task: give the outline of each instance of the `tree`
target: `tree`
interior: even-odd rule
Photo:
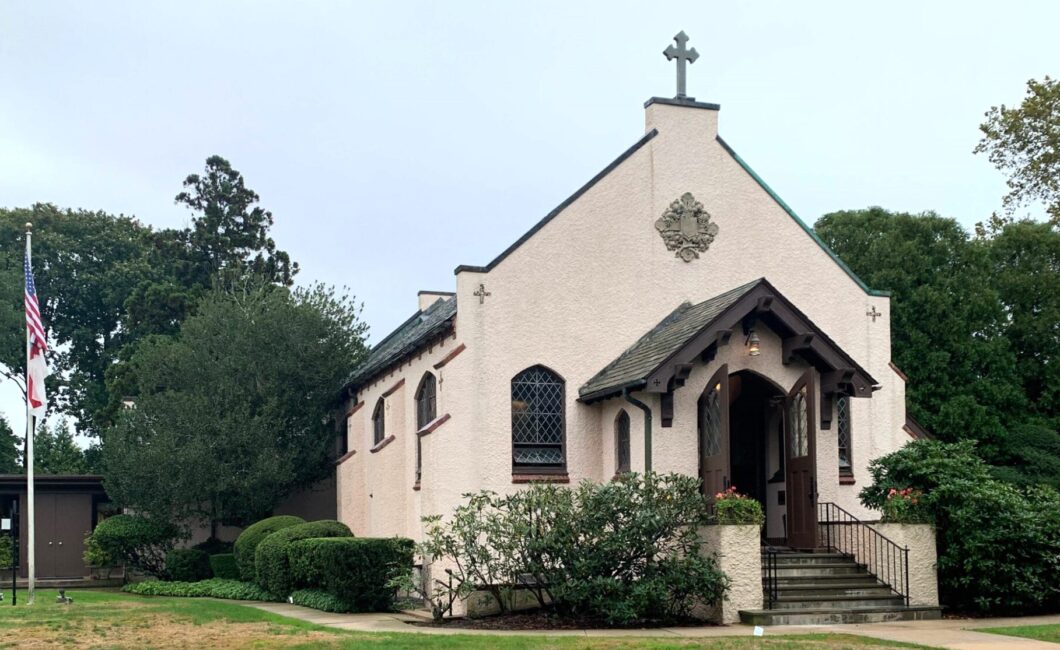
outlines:
[[[157,518],[244,525],[266,515],[285,496],[326,476],[336,435],[335,408],[339,406],[339,391],[348,372],[364,354],[365,328],[352,301],[320,286],[296,291],[266,283],[251,286],[246,284],[210,292],[174,337],[152,337],[141,342],[128,364],[137,392],[135,407],[123,410],[103,440],[105,487],[115,501]]]
[[[17,474],[22,472],[22,440],[15,435],[6,419],[0,416],[0,474]]]
[[[980,127],[983,137],[975,149],[975,153],[986,153],[991,163],[1008,175],[1007,183],[1010,191],[1004,198],[1004,204],[1010,213],[1018,206],[1035,201],[1042,201],[1054,225],[1060,226],[1060,82],[1046,76],[1043,81],[1029,80],[1027,95],[1019,107],[1009,108],[1004,105],[992,107],[985,115],[986,120]]]
[[[66,419],[62,418],[52,428],[42,427],[36,432],[34,439],[34,470],[41,475],[73,475],[89,473],[84,452],[76,443],[70,427]]]

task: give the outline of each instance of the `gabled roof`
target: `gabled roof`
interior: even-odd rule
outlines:
[[[783,354],[786,362],[796,355],[803,357],[823,373],[828,373],[826,380],[835,386],[832,390],[841,390],[855,396],[869,396],[877,381],[767,281],[760,278],[697,304],[683,303],[579,389],[579,401],[591,402],[617,395],[626,389],[665,392],[673,389],[673,379],[680,387],[692,363],[712,347],[726,344],[736,328],[749,316],[761,322],[777,333],[784,341]]]
[[[635,388],[643,386],[647,377],[679,348],[740,298],[759,284],[762,280],[756,280],[694,305],[686,301],[676,309],[579,389],[579,395],[583,400],[595,395],[616,393],[625,388]]]
[[[389,335],[372,348],[368,356],[353,372],[346,383],[346,388],[354,388],[361,385],[386,368],[418,350],[439,335],[452,329],[457,309],[457,301],[455,297],[435,301],[425,310],[419,311],[401,325]]]

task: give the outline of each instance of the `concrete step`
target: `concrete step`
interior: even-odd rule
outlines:
[[[871,623],[918,620],[936,620],[941,618],[941,611],[939,607],[896,606],[894,607],[849,607],[833,608],[825,607],[801,609],[745,610],[740,611],[741,622],[752,625],[817,625],[863,623]]]
[[[852,563],[826,563],[828,564],[778,566],[776,572],[777,578],[792,578],[839,575],[867,575],[866,569],[862,566]],[[767,575],[767,571],[763,568],[762,575],[764,579]]]
[[[808,584],[826,586],[836,585],[851,586],[874,586],[880,584],[876,578],[867,572],[852,574],[814,575],[791,577],[778,577],[776,581],[777,587],[796,587]],[[767,584],[766,576],[763,576],[763,587]]]
[[[888,597],[893,594],[890,588],[874,581],[870,583],[835,583],[831,584],[813,583],[808,583],[797,585],[778,585],[778,597],[785,599],[801,599],[805,597],[820,597],[829,596],[852,597]]]
[[[848,596],[832,595],[810,596],[787,596],[781,595],[773,604],[773,609],[781,610],[798,609],[816,609],[820,608],[839,609],[879,607],[896,607],[904,605],[904,599],[893,595],[889,591],[885,594],[877,596]]]
[[[823,564],[845,562],[853,562],[852,557],[839,553],[780,553],[776,555],[776,562],[778,566]],[[770,558],[767,554],[762,554],[762,565],[767,566]]]

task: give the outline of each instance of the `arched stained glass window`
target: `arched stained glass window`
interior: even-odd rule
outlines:
[[[722,430],[721,388],[720,384],[710,387],[700,398],[698,404],[698,420],[702,441],[704,458],[718,455],[721,451],[721,440]]]
[[[379,398],[374,409],[372,417],[373,427],[373,446],[382,442],[385,437],[385,403],[383,398]]]
[[[536,471],[561,470],[565,467],[565,386],[563,379],[550,370],[542,366],[534,366],[521,372],[513,378],[511,384],[513,468]]]
[[[807,398],[807,389],[804,385],[791,400],[789,410],[791,457],[794,458],[807,456],[809,452]]]
[[[839,469],[841,474],[849,476],[852,472],[852,458],[851,451],[852,443],[850,415],[850,397],[842,394],[836,401],[836,413]]]
[[[627,473],[631,471],[630,464],[631,453],[630,449],[631,445],[630,436],[630,418],[627,412],[623,409],[616,415],[614,430],[616,450],[616,474]]]
[[[437,418],[437,382],[435,376],[428,372],[423,377],[415,394],[417,421],[417,430],[422,429]],[[422,439],[420,435],[416,435],[416,450],[415,483],[420,484],[422,472]]]

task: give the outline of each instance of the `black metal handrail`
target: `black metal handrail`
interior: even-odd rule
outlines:
[[[764,589],[767,601],[767,609],[772,609],[778,598],[778,588],[779,582],[777,568],[777,557],[778,551],[774,548],[770,547],[764,550],[766,560],[765,564],[766,574],[764,582]]]
[[[823,528],[825,545],[828,549],[851,557],[864,566],[883,584],[904,600],[905,605],[909,606],[909,549],[898,545],[867,523],[862,522],[850,513],[832,502],[818,502],[818,523]]]

